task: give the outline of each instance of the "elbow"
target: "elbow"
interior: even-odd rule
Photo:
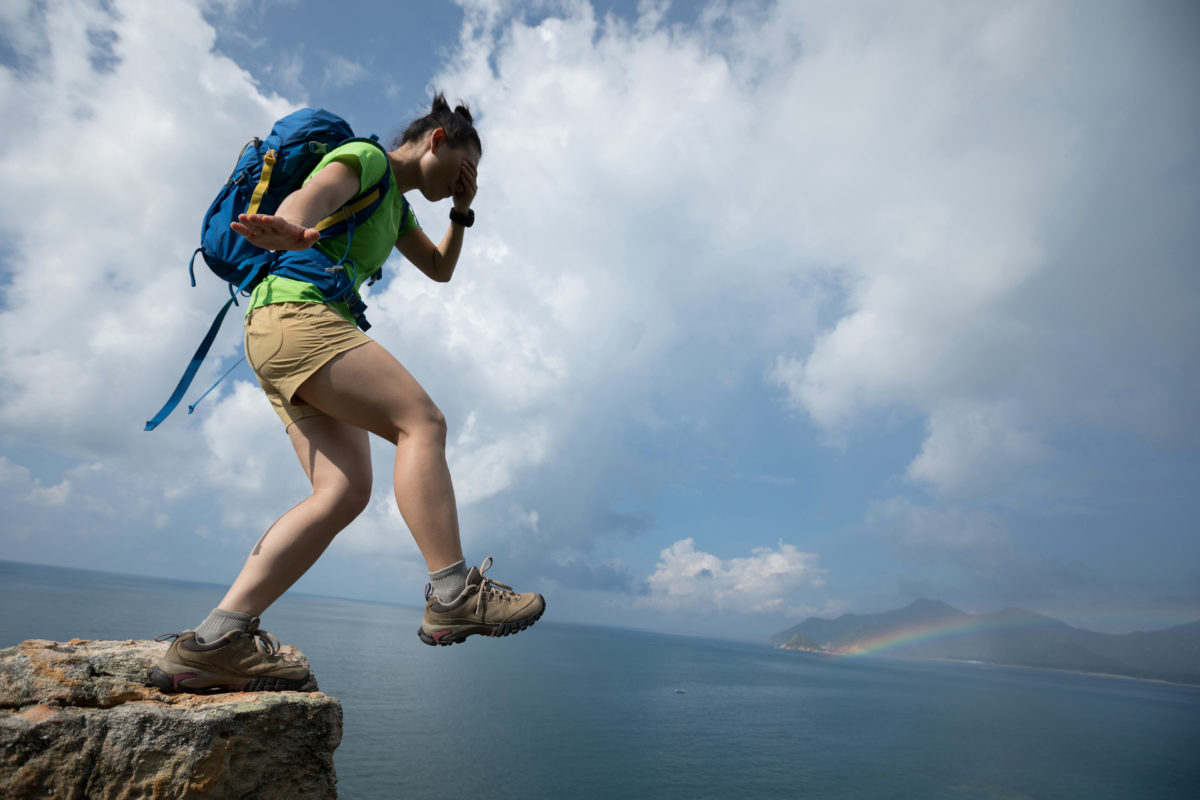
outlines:
[[[438,259],[434,259],[433,263],[427,273],[433,280],[439,283],[448,283],[451,279],[453,275],[455,265],[446,263]]]

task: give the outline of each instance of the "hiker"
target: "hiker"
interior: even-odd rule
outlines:
[[[368,437],[372,433],[396,445],[393,480],[396,503],[424,558],[429,574],[424,617],[417,635],[428,645],[449,645],[475,634],[502,636],[525,629],[540,617],[546,605],[541,594],[519,593],[484,576],[492,560],[467,570],[461,545],[455,497],[445,455],[447,425],[441,412],[417,381],[394,356],[356,327],[354,315],[345,302],[329,302],[313,284],[272,272],[252,291],[245,323],[245,354],[274,410],[279,415],[312,487],[312,494],[284,514],[261,536],[223,600],[195,630],[179,634],[150,675],[158,687],[178,691],[299,689],[308,677],[305,669],[283,660],[276,640],[258,627],[260,615],[313,565],[334,537],[364,510],[371,496],[372,470]],[[357,140],[332,149],[309,174],[302,187],[287,196],[273,215],[242,214],[229,226],[259,248],[284,251],[281,264],[292,254],[320,252],[333,264],[340,259],[352,267],[355,290],[381,269],[393,246],[428,277],[441,283],[452,279],[467,229],[474,221],[473,201],[482,146],[468,107],[451,108],[439,92],[429,113],[413,121],[387,151],[371,141]],[[391,176],[383,202],[348,235],[324,238],[314,225],[381,180],[387,170]],[[429,202],[452,199],[449,228],[436,246],[421,229],[403,193],[418,189]]]

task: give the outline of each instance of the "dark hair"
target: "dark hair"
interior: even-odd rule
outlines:
[[[468,106],[461,101],[452,111],[443,93],[439,92],[434,96],[430,113],[413,121],[393,143],[394,148],[406,143],[419,140],[430,131],[441,127],[445,131],[447,144],[453,147],[462,147],[473,144],[482,156],[482,146],[480,138],[474,127],[471,113]]]

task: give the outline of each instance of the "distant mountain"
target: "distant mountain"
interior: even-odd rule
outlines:
[[[1163,630],[1116,635],[1086,631],[1029,611],[1013,608],[989,614],[971,615],[939,601],[922,599],[898,610],[868,615],[845,614],[833,620],[813,617],[774,636],[768,641],[783,648],[845,654],[875,654],[899,657],[948,659],[1090,672],[1200,684],[1200,621]]]

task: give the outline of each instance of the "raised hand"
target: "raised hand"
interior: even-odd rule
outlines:
[[[469,210],[477,190],[476,180],[477,176],[477,166],[468,159],[462,159],[460,171],[453,196],[453,204],[456,210],[464,213]]]
[[[295,224],[280,216],[257,214],[239,214],[238,220],[230,223],[231,229],[243,236],[253,244],[267,250],[304,250],[313,246],[321,237],[320,232],[313,228],[305,228]]]

